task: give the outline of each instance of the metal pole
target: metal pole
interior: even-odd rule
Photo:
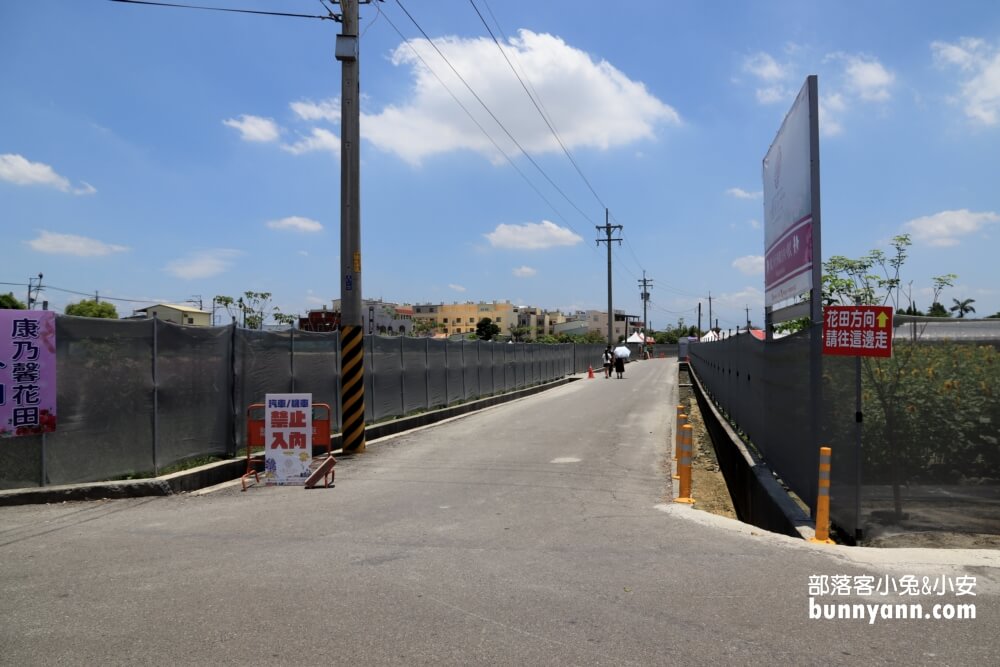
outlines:
[[[818,117],[818,81],[816,75],[811,75],[806,79],[809,90],[811,176],[812,252],[812,268],[810,358],[810,384],[812,423],[812,452],[818,452],[821,445],[822,377],[822,297],[821,293],[822,275],[821,228],[820,171]],[[816,501],[811,508],[815,511]]]
[[[612,238],[612,231],[622,229],[622,225],[610,225],[609,220],[609,211],[606,207],[606,223],[604,227],[597,226],[598,231],[604,230],[606,234],[606,239],[597,239],[596,243],[606,242],[608,247],[607,254],[607,270],[608,292],[608,345],[614,345],[613,332],[614,316],[613,307],[612,284],[612,242],[615,241],[621,243],[621,239],[616,239]]]
[[[861,366],[861,356],[855,356],[855,387],[856,391],[855,440],[855,541],[860,542],[863,537],[863,530],[861,524],[862,458],[863,436],[863,412]]]
[[[157,461],[158,447],[158,320],[157,313],[153,312],[152,362],[153,405],[152,442],[152,457],[154,476],[158,476],[158,465]]]
[[[337,39],[336,58],[342,62],[341,123],[341,276],[341,373],[343,385],[341,393],[343,420],[343,452],[357,453],[365,451],[364,356],[360,235],[360,211],[359,97],[358,0],[341,0],[342,30]]]
[[[613,307],[612,284],[612,259],[611,232],[609,222],[609,212],[606,207],[606,224],[605,226],[608,237],[607,250],[607,280],[608,284],[607,288],[608,296],[608,337],[609,345],[613,345]]]

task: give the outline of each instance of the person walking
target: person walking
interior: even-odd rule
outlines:
[[[615,371],[617,375],[617,379],[622,379],[624,374],[625,366],[625,359],[621,356],[616,356],[614,363]]]
[[[611,377],[613,358],[612,348],[609,344],[603,354],[603,363],[605,374],[606,379]]]

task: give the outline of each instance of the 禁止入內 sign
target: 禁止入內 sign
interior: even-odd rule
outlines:
[[[823,354],[830,355],[851,356],[892,357],[893,310],[888,306],[830,306],[824,307],[823,328]]]
[[[265,394],[265,463],[264,476],[266,485],[301,485],[309,475],[309,469],[312,456],[312,394]]]

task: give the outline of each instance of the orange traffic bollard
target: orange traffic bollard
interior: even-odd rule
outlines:
[[[678,459],[679,487],[679,492],[678,497],[674,499],[674,502],[681,503],[692,504],[696,501],[691,497],[691,471],[693,444],[692,429],[691,424],[685,424],[681,430],[683,435],[682,438],[680,455]]]
[[[820,447],[818,490],[816,505],[815,528],[815,537],[808,540],[815,543],[836,544],[829,537],[829,503],[831,463],[832,450],[828,447]]]
[[[588,367],[588,379],[593,379],[596,377],[595,376],[592,365]]]

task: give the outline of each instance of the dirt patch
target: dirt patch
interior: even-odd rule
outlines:
[[[730,518],[737,518],[728,488],[719,467],[714,448],[705,426],[694,394],[689,384],[690,380],[686,371],[679,371],[679,405],[683,405],[692,429],[693,456],[692,461],[692,487],[691,494],[695,501],[694,508]],[[671,441],[670,446],[671,455],[663,462],[664,473],[672,476],[676,462],[672,460],[676,443]],[[664,502],[673,501],[672,485],[665,494]]]

